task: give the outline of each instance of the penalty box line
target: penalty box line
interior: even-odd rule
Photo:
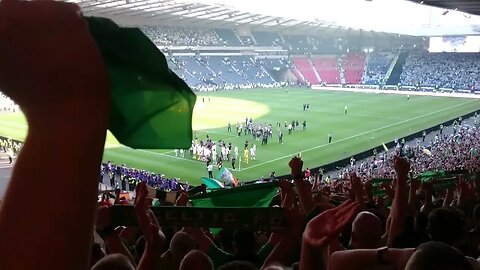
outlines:
[[[301,151],[303,153],[337,143],[349,140],[356,137],[365,135],[376,131],[385,129],[394,126],[408,122],[431,115],[435,114],[452,109],[458,107],[475,102],[479,101],[475,99],[476,100],[472,100],[452,106],[439,110],[418,116],[398,122],[374,129],[341,139],[333,142],[329,144],[328,143],[312,147]],[[244,171],[280,160],[290,157],[294,157],[298,152],[286,155],[270,160],[260,163],[241,169],[240,171]]]

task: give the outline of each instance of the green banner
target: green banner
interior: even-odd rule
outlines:
[[[426,171],[418,176],[422,182],[430,182],[434,179],[432,178],[442,178],[446,176],[445,171],[436,171],[438,172],[432,171]]]
[[[252,184],[230,189],[221,189],[206,193],[190,197],[192,204],[196,207],[269,207],[272,200],[276,195],[278,190],[278,182],[269,182],[271,183]]]
[[[371,180],[372,186],[379,186],[384,183],[390,183],[394,180],[391,178],[374,178]]]
[[[286,230],[285,209],[277,207],[245,208],[231,208],[227,207],[217,208],[189,207],[150,207],[160,224],[166,226],[176,226],[180,227],[187,226],[215,228],[247,228],[260,231],[277,231],[281,232]],[[127,206],[115,205],[111,207],[111,224],[114,226],[137,226],[135,210],[133,206]]]

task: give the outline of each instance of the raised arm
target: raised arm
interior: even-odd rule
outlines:
[[[396,238],[403,232],[405,228],[405,224],[407,207],[407,184],[408,174],[410,167],[408,160],[403,158],[395,157],[394,160],[394,166],[396,173],[396,178],[395,193],[390,214],[391,223],[390,223],[388,235],[387,245],[391,246]]]
[[[293,196],[294,192],[290,184],[285,181],[280,181],[280,187],[282,190],[283,198],[281,207],[286,209],[286,215],[288,226],[288,231],[283,233],[273,232],[269,240],[270,245],[271,244],[275,246],[265,261],[262,268],[279,263],[286,265],[287,263],[286,259],[288,259],[293,249],[297,246],[298,240],[304,228],[305,220],[305,215],[302,215],[296,201],[288,198],[288,196]]]
[[[161,231],[157,220],[150,208],[151,204],[148,203],[147,196],[148,192],[145,182],[140,182],[136,188],[136,193],[135,210],[139,226],[143,233],[145,238],[145,249],[142,257],[138,265],[137,270],[148,270],[161,269],[162,263],[161,256],[168,248],[165,236]]]
[[[17,161],[0,213],[0,269],[86,269],[88,264],[95,215],[99,168],[102,156],[109,116],[109,90],[105,66],[100,53],[77,6],[70,3],[40,1],[36,2],[7,0],[0,2],[0,88],[21,107],[27,118],[29,129],[23,149]],[[59,204],[57,196],[44,196],[50,194],[52,187],[61,194],[68,193]]]
[[[416,192],[420,187],[420,181],[417,179],[413,179],[410,181],[409,188],[408,207],[410,211],[414,214],[418,213],[417,201]]]
[[[325,211],[310,221],[308,223],[303,234],[300,265],[301,265],[300,269],[308,270],[312,269],[322,269],[322,263],[318,261],[319,259],[319,254],[323,253],[327,247],[327,245],[332,238],[337,237],[347,224],[351,222],[358,212],[359,206],[358,204],[351,201],[348,201],[335,208]]]
[[[359,204],[362,209],[364,209],[365,205],[364,194],[364,189],[360,179],[356,174],[356,173],[353,172],[350,176],[351,191],[352,191],[355,197],[356,202]]]

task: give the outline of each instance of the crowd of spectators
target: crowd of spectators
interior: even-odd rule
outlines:
[[[164,46],[208,46],[215,45],[220,46],[224,44],[220,40],[216,35],[213,30],[207,29],[195,29],[185,28],[170,26],[143,26],[139,28],[157,45]]]
[[[259,63],[255,61],[250,56],[230,56],[220,57],[198,56],[182,56],[180,57],[174,56],[169,58],[169,62],[170,66],[174,72],[187,82],[192,89],[199,90],[242,89],[260,87],[267,88],[279,86],[282,84],[275,81],[264,67]]]
[[[191,88],[197,91],[208,91],[227,90],[244,89],[265,88],[276,88],[288,85],[290,85],[290,84],[283,82],[285,83],[272,83],[268,84],[256,83],[251,83],[237,84],[227,83],[220,85],[200,85],[192,87]]]
[[[387,77],[386,79],[387,72],[394,58],[394,54],[390,53],[380,53],[374,52],[368,56],[368,59],[366,67],[366,71],[362,79],[362,84],[373,85],[378,85],[385,84]]]
[[[101,165],[100,181],[104,183],[107,182],[111,187],[118,188],[125,190],[133,191],[137,183],[141,182],[145,182],[147,185],[156,189],[167,191],[174,191],[189,190],[189,186],[188,183],[180,183],[178,178],[166,178],[164,174],[155,173],[140,169],[130,168],[126,164],[118,165],[112,163],[109,161]]]
[[[478,53],[430,53],[417,51],[412,53],[408,56],[400,78],[402,85],[417,86],[471,90],[473,88],[480,89],[480,72],[478,68],[480,57]]]
[[[312,176],[308,168],[302,172],[300,159],[295,158],[289,163],[294,181],[279,180],[279,195],[272,203],[290,210],[287,219],[291,230],[286,234],[272,233],[268,238],[268,234],[247,229],[223,229],[214,235],[207,229],[188,227],[167,236],[180,228],[161,228],[167,243],[164,252],[169,254],[176,238],[182,238],[184,245],[191,246],[182,255],[179,260],[159,259],[159,265],[177,264],[173,269],[187,269],[180,266],[190,261],[189,250],[193,253],[205,269],[291,269],[329,269],[337,270],[350,269],[446,269],[480,269],[480,265],[475,259],[480,257],[478,226],[480,219],[479,188],[480,178],[477,172],[480,163],[478,126],[456,123],[450,127],[442,128],[443,135],[435,136],[428,145],[407,145],[399,140],[393,153],[382,152],[365,162],[354,164],[342,171],[334,181],[323,179],[317,174]],[[420,177],[425,171],[437,172],[442,171],[461,172],[454,176],[454,183],[442,188],[440,178],[422,182]],[[382,195],[372,192],[373,179],[395,179],[381,184]],[[182,191],[177,198],[177,205],[188,205],[188,197]],[[136,254],[126,254],[133,265],[144,259]],[[130,250],[138,250],[137,242],[130,241]],[[120,235],[111,237],[120,237],[128,247],[127,240]],[[298,205],[288,197],[298,198]],[[476,114],[473,123],[479,122]],[[136,191],[145,188],[141,184]],[[322,252],[326,252],[326,257],[322,256]],[[269,179],[261,182],[277,180]]]
[[[0,112],[13,112],[18,111],[19,108],[18,107],[10,98],[0,92]]]
[[[353,170],[360,176],[367,178],[392,178],[392,165],[391,161],[393,155],[400,155],[405,156],[411,159],[411,171],[415,176],[427,171],[438,171],[445,170],[449,171],[458,170],[474,170],[478,166],[480,143],[479,127],[480,120],[477,113],[473,125],[455,123],[454,125],[447,127],[442,127],[442,134],[437,134],[429,141],[425,143],[421,142],[423,138],[416,138],[414,145],[406,144],[403,140],[396,140],[396,144],[395,149],[391,153],[383,152],[376,154],[370,158],[360,162],[356,162],[338,172],[338,177],[341,178]]]

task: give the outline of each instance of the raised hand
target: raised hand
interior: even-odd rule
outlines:
[[[302,239],[302,245],[300,263],[300,269],[310,270],[319,269],[319,258],[318,254],[322,254],[330,241],[340,233],[344,228],[355,216],[359,208],[358,204],[351,201],[346,201],[339,206],[325,211],[307,223],[306,229],[304,231]]]
[[[304,180],[301,178],[296,178],[294,181],[297,192],[299,199],[299,201],[302,207],[303,211],[303,213],[307,214],[311,212],[314,208],[314,204],[312,192],[312,186],[309,181]]]
[[[281,180],[280,179],[279,184],[281,195],[281,200],[282,207],[290,207],[292,204],[294,200],[295,194],[291,184],[287,181],[285,180]]]
[[[360,206],[363,206],[364,204],[364,189],[360,179],[356,174],[354,171],[350,176],[350,180],[351,190],[355,196],[356,200],[356,202],[360,204]]]
[[[110,225],[111,223],[111,214],[110,207],[108,206],[100,206],[97,208],[96,223],[95,225],[97,229],[101,229]]]
[[[295,157],[289,162],[289,166],[291,169],[291,175],[294,177],[303,177],[302,172],[303,162],[300,157]]]
[[[359,205],[356,203],[349,200],[343,203],[337,207],[326,211],[322,213],[310,221],[307,225],[303,235],[303,241],[310,245],[319,247],[327,244],[332,237],[336,237],[344,228],[356,215],[359,209]]]
[[[354,172],[350,174],[350,182],[351,190],[356,194],[364,193],[363,192],[363,186],[359,177],[357,176],[355,172]]]
[[[135,210],[139,226],[143,233],[144,234],[147,246],[150,248],[161,250],[165,247],[165,236],[161,233],[159,224],[153,212],[149,208],[147,197],[148,192],[146,184],[144,182],[140,182],[136,187]]]
[[[399,156],[394,156],[394,167],[395,171],[397,174],[397,176],[407,177],[408,174],[410,170],[410,164],[406,158],[398,157]]]

